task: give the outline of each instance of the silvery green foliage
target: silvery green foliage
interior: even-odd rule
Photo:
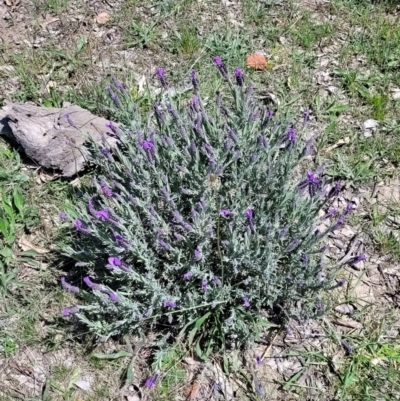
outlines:
[[[319,296],[325,290],[332,288],[332,279],[321,262],[321,241],[328,232],[343,224],[345,214],[332,226],[323,233],[315,229],[319,225],[318,212],[329,204],[336,187],[328,191],[319,172],[302,172],[300,162],[313,148],[313,138],[307,140],[288,123],[277,119],[254,100],[252,85],[245,87],[241,70],[235,70],[236,85],[232,84],[223,63],[216,57],[215,62],[230,89],[232,99],[222,99],[218,92],[215,101],[203,100],[199,94],[197,76],[192,72],[194,96],[183,106],[170,98],[164,70],[157,71],[164,90],[163,101],[154,103],[154,111],[147,122],[142,122],[138,113],[132,114],[132,127],[119,129],[112,126],[120,141],[119,148],[112,152],[105,142],[101,148],[92,143],[92,159],[98,166],[99,175],[91,179],[92,188],[79,205],[61,216],[74,223],[78,233],[73,246],[64,248],[64,253],[76,259],[85,276],[83,290],[85,303],[64,311],[65,315],[73,313],[93,331],[101,335],[110,335],[145,330],[157,323],[173,332],[187,332],[197,325],[196,334],[204,339],[215,337],[233,338],[242,344],[252,340],[265,317],[277,315],[286,319],[294,317],[301,319],[320,314],[323,308]],[[116,106],[123,108],[130,95],[117,85],[109,88]]]

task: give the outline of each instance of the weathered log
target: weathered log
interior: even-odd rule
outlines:
[[[62,176],[71,177],[82,169],[87,159],[87,139],[84,134],[91,135],[95,142],[100,143],[109,148],[114,148],[117,142],[117,138],[110,128],[110,124],[106,119],[94,115],[81,107],[67,103],[61,108],[46,108],[27,103],[26,104],[6,103],[0,111],[0,134],[5,135],[20,144],[27,156],[43,167],[59,171]]]

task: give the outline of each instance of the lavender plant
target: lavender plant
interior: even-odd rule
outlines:
[[[98,167],[99,175],[91,178],[91,187],[78,205],[62,213],[61,217],[77,230],[73,245],[64,247],[63,252],[76,260],[84,276],[81,289],[62,278],[62,284],[66,291],[81,292],[84,303],[63,310],[64,315],[74,315],[94,332],[103,336],[148,330],[155,325],[165,328],[172,334],[188,335],[189,343],[200,340],[210,353],[218,341],[236,340],[240,345],[251,342],[271,317],[305,319],[324,313],[320,295],[335,286],[334,277],[322,260],[323,249],[321,242],[329,232],[341,226],[350,210],[343,212],[331,226],[321,233],[318,229],[320,210],[328,207],[341,185],[328,186],[320,170],[302,172],[302,160],[313,152],[314,137],[306,139],[304,126],[307,122],[309,113],[305,115],[303,127],[298,130],[289,123],[276,118],[253,98],[253,85],[246,85],[242,70],[237,68],[232,78],[219,56],[214,61],[229,89],[230,99],[217,92],[215,102],[201,98],[196,71],[191,72],[193,96],[186,104],[184,99],[171,97],[165,70],[159,69],[156,74],[164,90],[162,100],[155,103],[147,122],[142,122],[138,111],[131,115],[131,126],[123,128],[108,125],[119,139],[119,148],[112,150],[105,139],[101,147],[92,142],[91,159]],[[108,88],[116,107],[123,109],[130,102],[128,93],[120,83]],[[325,218],[334,216],[337,211],[329,209]]]

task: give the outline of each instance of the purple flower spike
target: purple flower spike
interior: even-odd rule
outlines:
[[[289,145],[291,145],[295,143],[297,137],[295,132],[293,128],[290,128],[287,134],[287,141]]]
[[[243,299],[242,297],[243,303],[246,308],[250,307],[250,303],[248,298],[247,297],[243,297]]]
[[[348,215],[350,212],[354,210],[354,205],[352,203],[348,203],[346,209],[344,213],[344,215]]]
[[[325,215],[321,217],[321,220],[324,220],[333,216],[337,214],[337,210],[333,208],[334,209],[330,209]]]
[[[177,306],[175,301],[171,301],[165,300],[163,303],[164,308],[174,309]]]
[[[154,375],[150,377],[150,378],[146,380],[145,385],[148,388],[153,388],[157,382],[158,378],[158,376],[159,375],[155,374]]]
[[[107,209],[105,209],[103,210],[97,211],[96,213],[96,217],[103,221],[107,220],[109,218],[109,214]]]
[[[189,280],[193,275],[193,273],[189,271],[190,272],[185,273],[183,276],[185,280]]]
[[[191,80],[194,92],[197,93],[198,93],[199,89],[199,82],[197,76],[197,74],[195,70],[192,70],[191,73]]]
[[[122,264],[122,262],[120,258],[116,257],[109,257],[108,259],[108,263],[112,266],[116,267],[120,267]]]
[[[292,252],[297,247],[299,243],[299,239],[298,238],[294,238],[296,239],[293,239],[291,243],[288,246],[286,250],[288,252]]]
[[[236,68],[235,70],[235,74],[236,82],[238,86],[242,87],[244,82],[243,77],[243,72],[241,68]]]
[[[61,280],[61,284],[64,289],[69,292],[76,293],[80,292],[79,291],[79,288],[74,286],[70,284],[65,281],[65,277],[62,277]]]
[[[86,285],[90,288],[93,288],[97,285],[91,281],[89,277],[84,277],[83,281],[84,281]]]
[[[209,288],[208,286],[208,282],[207,279],[203,279],[202,282],[202,290],[205,292],[207,292]]]
[[[68,316],[76,313],[80,310],[79,309],[78,307],[69,307],[71,308],[66,308],[62,310],[62,315],[64,316]]]
[[[231,211],[226,209],[222,209],[221,211],[220,209],[220,215],[226,217],[232,214],[232,212]]]
[[[248,208],[247,208],[245,212],[245,214],[248,220],[252,220],[253,218],[253,213],[252,209]]]
[[[262,363],[262,360],[260,356],[257,355],[255,358],[256,359],[256,363],[259,367]]]
[[[213,60],[217,67],[220,68],[224,65],[223,64],[221,58],[219,56],[215,56],[214,58],[213,56]]]
[[[117,126],[113,124],[114,123],[110,121],[104,125],[106,126],[106,127],[110,129],[113,133],[117,135],[118,134],[118,130]]]
[[[61,212],[60,211],[59,216],[61,219],[66,219],[67,218],[67,214],[65,212]]]
[[[115,240],[119,243],[123,241],[123,239],[121,235],[117,233],[114,232],[113,235]]]
[[[367,259],[366,256],[367,255],[361,254],[357,256],[352,258],[347,262],[350,264],[355,264],[359,262],[364,261]]]
[[[142,148],[147,151],[152,151],[152,150],[154,146],[153,142],[151,139],[147,141],[145,140],[144,140],[139,143]]]
[[[109,292],[108,295],[111,301],[116,302],[120,302],[120,298],[119,297],[116,293],[112,292]]]
[[[218,68],[222,76],[227,80],[229,79],[228,76],[228,72],[226,67],[219,56],[215,56],[214,58],[213,56],[213,61]]]
[[[75,222],[75,227],[77,231],[78,231],[82,230],[83,224],[81,220],[79,219],[78,218]]]
[[[158,68],[156,71],[157,78],[158,78],[160,82],[164,89],[167,89],[168,87],[168,86],[165,75],[166,71],[164,68]]]
[[[106,183],[102,182],[100,184],[102,191],[105,196],[110,197],[114,194],[113,193],[111,189]]]
[[[304,115],[303,126],[304,126],[308,123],[311,110],[308,108],[306,108]]]
[[[194,256],[196,261],[200,261],[202,258],[202,253],[200,249],[198,247],[194,252]]]

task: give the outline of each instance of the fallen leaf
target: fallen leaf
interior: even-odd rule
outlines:
[[[335,319],[332,322],[338,325],[354,329],[358,329],[363,327],[362,324],[354,320]]]
[[[267,62],[264,55],[257,53],[247,56],[246,63],[247,66],[251,68],[253,68],[257,70],[262,70],[267,66]]]
[[[23,251],[33,250],[38,253],[41,254],[42,254],[50,252],[48,249],[37,246],[33,244],[27,239],[25,235],[24,235],[19,239],[18,244]]]
[[[110,20],[111,16],[106,12],[101,12],[103,13],[98,14],[96,18],[96,22],[100,25],[104,25],[105,24]]]
[[[129,395],[131,396],[126,396],[126,400],[129,401],[140,401],[140,397],[136,395]]]

